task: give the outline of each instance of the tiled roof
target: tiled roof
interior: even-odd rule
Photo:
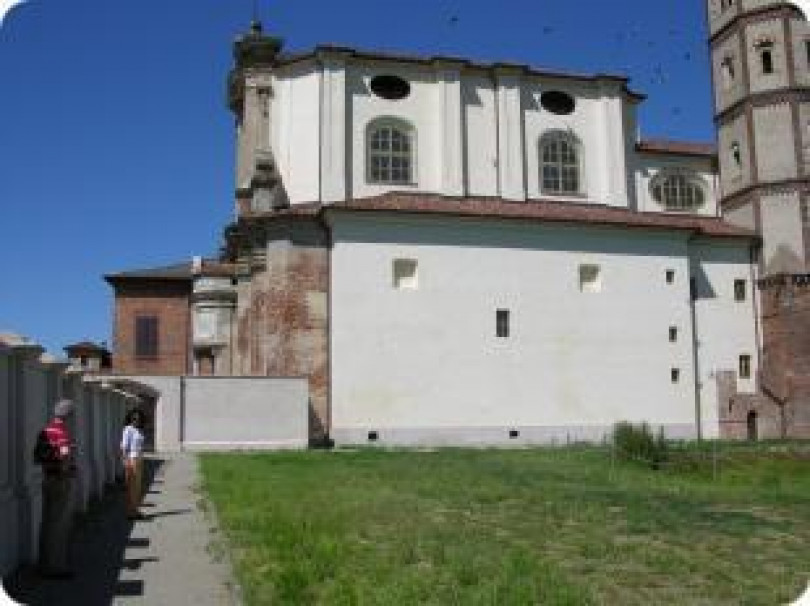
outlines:
[[[713,144],[707,143],[689,142],[660,139],[641,140],[636,146],[638,152],[690,155],[715,157],[717,153],[717,147]]]
[[[191,280],[192,274],[192,264],[190,261],[172,265],[132,270],[105,275],[104,278],[109,283],[131,279],[174,280],[185,281]]]
[[[108,351],[105,347],[89,341],[84,341],[68,345],[63,348],[66,351],[83,351],[100,352],[104,352]]]
[[[576,203],[551,199],[523,202],[484,197],[448,197],[430,194],[419,194],[392,192],[380,196],[337,203],[323,207],[323,212],[336,211],[369,212],[397,212],[501,219],[517,219],[534,221],[598,225],[635,228],[691,231],[699,235],[756,239],[756,233],[732,225],[719,218],[666,213],[637,212],[627,209],[594,204]]]

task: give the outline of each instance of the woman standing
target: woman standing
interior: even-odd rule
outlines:
[[[131,520],[142,518],[139,508],[142,496],[142,480],[144,436],[143,431],[143,417],[141,411],[135,410],[130,413],[129,422],[124,428],[122,437],[121,450],[125,471],[125,475],[127,498],[126,502],[127,518]]]

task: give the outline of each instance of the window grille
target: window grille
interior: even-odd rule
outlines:
[[[665,174],[653,180],[651,186],[653,198],[668,211],[685,212],[692,212],[705,205],[705,195],[703,186],[698,177],[684,174]]]
[[[581,161],[580,154],[580,146],[571,134],[560,132],[555,132],[545,135],[541,140],[540,146],[541,166],[541,189],[543,193],[560,194],[581,194],[580,168]]]
[[[368,178],[370,182],[382,184],[412,184],[414,180],[414,131],[407,123],[401,122],[382,121],[371,125],[368,131],[367,143],[368,165]]]

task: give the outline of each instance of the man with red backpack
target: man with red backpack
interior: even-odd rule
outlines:
[[[53,418],[39,434],[34,453],[34,460],[43,468],[43,501],[39,560],[40,572],[45,576],[51,578],[68,578],[73,575],[69,567],[69,542],[74,510],[74,498],[76,470],[74,447],[67,424],[74,411],[74,404],[69,400],[61,400],[55,405]]]

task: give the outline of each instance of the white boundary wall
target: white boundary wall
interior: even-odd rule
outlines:
[[[5,577],[21,564],[33,563],[37,560],[42,501],[42,473],[40,467],[34,464],[32,454],[37,435],[49,420],[54,404],[62,397],[73,399],[76,409],[70,427],[76,446],[79,487],[76,504],[79,511],[85,510],[92,499],[101,497],[106,485],[112,483],[119,473],[118,441],[125,412],[133,398],[80,373],[67,370],[68,364],[43,355],[43,348],[36,344],[21,340],[7,342],[0,340],[0,576]]]
[[[304,378],[246,377],[202,377],[129,376],[109,378],[114,381],[130,384],[132,390],[147,388],[156,399],[155,414],[155,446],[158,451],[173,452],[184,450],[219,450],[307,448],[309,436],[309,400],[308,381]]]

